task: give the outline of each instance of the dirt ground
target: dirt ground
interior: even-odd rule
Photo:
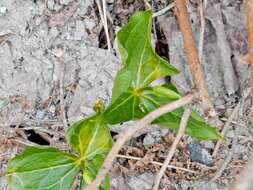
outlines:
[[[111,93],[114,78],[120,66],[120,58],[117,53],[115,41],[115,33],[125,24],[134,12],[145,9],[145,3],[140,0],[107,0],[107,12],[110,40],[113,45],[113,52],[108,52],[105,33],[96,3],[90,0],[0,0],[0,172],[5,172],[8,160],[23,150],[25,146],[37,144],[54,146],[63,149],[69,149],[65,142],[64,134],[70,124],[93,113],[93,106],[97,99],[101,98],[108,104]],[[226,140],[222,145],[216,157],[211,156],[216,142],[199,142],[189,137],[184,137],[170,165],[187,169],[183,170],[176,168],[168,169],[162,181],[161,189],[168,190],[228,190],[228,185],[236,176],[248,159],[248,155],[252,148],[251,127],[248,119],[249,107],[249,72],[248,65],[242,64],[244,56],[247,52],[247,35],[244,24],[244,6],[242,0],[222,0],[204,1],[205,26],[201,28],[200,6],[198,0],[190,0],[188,8],[196,41],[199,47],[203,46],[202,64],[211,96],[221,121],[225,124],[234,109],[239,103],[239,110],[225,136]],[[154,18],[153,39],[157,52],[181,71],[180,75],[170,78],[183,93],[189,91],[193,85],[187,62],[182,38],[173,9],[159,16]],[[160,166],[140,160],[119,157],[111,173],[111,188],[117,190],[147,190],[152,188],[155,176]],[[156,127],[143,134],[132,139],[123,149],[120,154],[137,158],[145,158],[162,163],[176,135],[167,129]],[[168,0],[154,0],[150,2],[155,13],[173,2]],[[216,180],[211,180],[226,161],[230,162]],[[115,137],[125,126],[112,127],[112,133]],[[0,189],[8,189],[5,179],[0,177]],[[204,34],[203,45],[200,37]],[[201,110],[201,105],[196,105],[197,109]]]

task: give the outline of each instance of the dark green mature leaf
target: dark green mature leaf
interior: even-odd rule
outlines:
[[[60,151],[54,148],[46,147],[28,147],[22,154],[16,157],[9,162],[7,173],[7,179],[11,189],[16,190],[69,190],[71,189],[76,176],[80,170],[80,169],[76,162],[77,161],[77,157]]]
[[[106,125],[103,119],[103,115],[96,115],[89,118],[78,122],[74,124],[70,129],[67,134],[67,140],[70,145],[81,155],[78,161],[79,164],[82,169],[83,175],[83,181],[82,186],[86,186],[89,183],[95,179],[97,173],[102,165],[106,155],[110,150],[112,146],[112,140],[109,129]],[[104,190],[110,189],[108,187],[108,179],[106,179],[104,183],[99,189]]]
[[[122,57],[123,64],[123,68],[116,76],[114,88],[113,87],[112,103],[124,92],[131,86],[135,88],[139,88],[146,87],[153,81],[162,77],[174,75],[178,73],[177,69],[170,65],[163,59],[157,55],[152,46],[151,41],[152,17],[152,11],[141,11],[132,16],[128,24],[121,29],[117,34],[117,38],[120,52]]]
[[[121,95],[114,103],[109,106],[104,115],[105,119],[108,123],[113,124],[117,123],[124,122],[131,120],[139,119],[163,105],[181,98],[176,89],[172,84],[160,86],[152,87],[148,87],[140,89],[136,92],[132,89]],[[189,119],[188,124],[186,129],[186,133],[191,136],[201,140],[205,140],[220,139],[221,137],[214,127],[212,127],[208,124],[205,121],[196,111],[193,111]],[[162,116],[156,119],[153,123],[163,125],[176,131],[179,127],[180,121],[184,112],[184,108],[179,108]]]
[[[180,98],[180,95],[176,93],[176,92],[165,86],[156,86],[158,87],[150,88],[146,88],[143,92],[141,96],[141,100],[143,108],[148,113],[162,106],[163,105],[173,101]],[[210,125],[205,122],[205,120],[200,117],[197,112],[193,110],[193,111],[188,121],[186,132],[188,135],[196,138],[202,140],[213,140],[220,139],[222,138],[215,128],[211,127]],[[163,115],[155,120],[153,123],[155,124],[159,124],[170,128],[174,130],[178,130],[180,123],[184,110],[184,108],[178,108],[178,109]]]
[[[107,123],[111,124],[115,124],[120,123],[126,121],[132,120],[143,117],[145,115],[139,108],[140,103],[140,99],[137,91],[135,93],[133,89],[130,89],[124,93],[115,101],[109,107],[105,112],[104,115],[104,117]]]

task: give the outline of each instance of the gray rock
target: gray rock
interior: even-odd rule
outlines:
[[[192,161],[197,162],[203,164],[207,166],[213,166],[214,162],[212,157],[206,149],[202,148],[200,144],[194,142],[190,144],[189,143],[188,148],[190,152],[190,157]]]
[[[154,180],[154,174],[150,172],[146,172],[148,173],[144,173],[138,176],[135,176],[131,178],[130,179],[128,183],[129,188],[132,190],[148,190],[152,189],[153,184]]]

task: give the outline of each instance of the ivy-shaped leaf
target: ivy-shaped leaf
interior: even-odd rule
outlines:
[[[21,155],[17,156],[9,162],[6,176],[11,189],[16,190],[70,190],[77,175],[80,169],[76,162],[77,162],[77,157],[60,151],[54,148],[46,147],[28,147]]]
[[[96,175],[103,163],[105,157],[110,150],[112,146],[112,140],[109,129],[106,125],[103,119],[103,115],[96,115],[89,118],[78,122],[73,125],[69,130],[66,137],[68,142],[79,155],[78,163],[82,169],[83,177],[83,181],[82,186],[86,187],[85,186],[95,179]],[[108,178],[100,188],[102,190],[108,190]]]
[[[176,100],[180,98],[179,94],[176,94],[176,92],[168,88],[168,86],[156,86],[158,87],[144,89],[142,94],[140,98],[142,108],[148,113],[155,110],[163,105]],[[223,137],[217,132],[216,128],[212,127],[201,118],[197,112],[193,110],[187,124],[186,133],[187,134],[200,140],[213,140],[220,139]],[[180,123],[184,110],[184,108],[179,108],[163,115],[155,120],[153,123],[158,124],[165,126],[174,130],[178,130]]]
[[[137,92],[132,89],[123,94],[106,110],[104,118],[108,123],[113,124],[142,118],[142,117],[160,107],[163,105],[181,98],[176,89],[173,85],[169,84],[169,85],[158,86],[152,87],[147,87],[142,89],[138,89]],[[201,140],[207,140],[218,139],[222,138],[216,130],[208,124],[205,121],[196,111],[192,111],[192,113],[187,124],[186,133],[190,136],[194,137]],[[184,108],[179,108],[162,116],[156,119],[153,123],[162,125],[174,130],[178,129],[184,110]]]
[[[118,46],[122,57],[123,67],[118,73],[116,77],[113,92],[112,98],[111,102],[113,103],[121,94],[128,90],[130,86],[136,88],[140,88],[148,86],[151,82],[162,77],[166,76],[170,76],[179,73],[177,69],[172,66],[166,61],[157,55],[152,46],[151,41],[152,17],[152,11],[141,11],[132,16],[128,24],[121,29],[117,34]]]

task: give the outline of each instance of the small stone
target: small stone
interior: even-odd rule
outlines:
[[[205,165],[210,167],[213,166],[214,162],[212,157],[207,150],[201,147],[200,144],[196,143],[192,142],[194,143],[189,144],[188,147],[188,148],[190,152],[190,157],[193,162],[197,162]]]
[[[148,147],[154,144],[155,144],[155,138],[152,137],[152,135],[148,134],[144,137],[143,141],[143,145],[146,147]]]
[[[7,12],[8,11],[6,7],[2,6],[0,6],[0,16],[5,16]]]

